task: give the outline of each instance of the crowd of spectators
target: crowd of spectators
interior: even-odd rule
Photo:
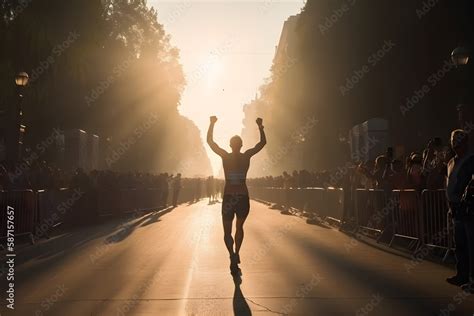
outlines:
[[[291,173],[284,172],[278,176],[270,176],[248,180],[249,186],[259,186],[288,188],[293,187],[299,188],[314,187],[344,187],[374,189],[444,189],[446,176],[447,164],[453,155],[452,149],[448,146],[442,146],[440,139],[436,138],[429,142],[425,149],[419,152],[413,152],[405,157],[393,158],[393,151],[389,148],[385,154],[379,156],[375,159],[356,164],[351,162],[332,170],[326,170],[317,172],[305,170],[295,171]],[[125,189],[134,188],[156,188],[167,190],[170,183],[176,182],[177,177],[167,173],[156,174],[135,172],[118,172],[107,170],[93,170],[87,173],[80,168],[72,172],[65,171],[44,162],[39,162],[27,167],[20,165],[8,167],[0,165],[0,189],[7,190],[31,189],[36,190],[44,189],[48,190],[68,187]]]
[[[26,168],[20,168],[19,165],[10,167],[10,168],[0,165],[0,189],[5,190],[23,190],[27,189],[38,190],[51,190],[63,188],[101,189],[101,188],[122,189],[159,188],[157,189],[168,190],[169,184],[175,181],[177,177],[167,173],[156,174],[136,172],[119,172],[108,170],[94,170],[87,172],[80,168],[70,172],[61,169],[48,164],[45,162],[41,162]]]
[[[259,186],[288,188],[293,187],[297,188],[316,187],[344,187],[374,189],[414,189],[418,190],[427,189],[445,189],[447,164],[454,154],[450,146],[443,146],[439,138],[435,138],[429,142],[425,149],[419,152],[413,152],[405,157],[394,158],[392,149],[388,148],[386,153],[366,162],[356,163],[349,162],[340,167],[330,170],[315,172],[305,170],[295,171],[291,173],[284,172],[278,176],[270,176],[248,180],[248,184],[252,186]]]

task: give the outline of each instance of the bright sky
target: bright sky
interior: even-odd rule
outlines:
[[[242,133],[243,105],[253,99],[264,78],[269,77],[271,64],[284,22],[289,16],[299,13],[304,4],[304,0],[291,0],[277,1],[273,0],[233,1],[218,0],[210,1],[188,0],[149,0],[149,5],[154,6],[158,11],[159,22],[163,24],[167,33],[171,35],[171,43],[180,49],[180,57],[188,84],[183,94],[180,109],[181,114],[193,120],[200,130],[204,141],[209,121],[209,116],[215,115],[219,118],[215,130],[215,140],[223,148],[229,150],[228,143],[231,136]],[[221,169],[221,159],[206,146],[215,174]],[[244,150],[255,144],[244,144]]]

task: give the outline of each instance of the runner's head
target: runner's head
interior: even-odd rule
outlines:
[[[230,146],[233,152],[239,152],[242,147],[242,140],[240,136],[236,135],[237,136],[233,136],[230,140]]]

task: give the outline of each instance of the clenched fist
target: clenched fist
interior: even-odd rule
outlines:
[[[215,124],[217,121],[218,120],[216,116],[211,116],[210,119],[211,124]]]
[[[259,127],[262,127],[263,121],[263,119],[261,118],[257,118],[256,122]]]

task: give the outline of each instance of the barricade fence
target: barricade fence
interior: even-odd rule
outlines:
[[[420,192],[413,190],[393,190],[393,191],[358,189],[346,193],[342,188],[291,188],[255,187],[250,186],[249,190],[252,198],[263,201],[280,205],[283,209],[288,208],[294,208],[304,212],[309,216],[318,216],[340,224],[351,223],[356,227],[353,232],[374,238],[379,241],[386,241],[391,247],[398,237],[410,241],[415,251],[421,247],[425,246],[444,249],[447,253],[454,248],[452,224],[449,215],[445,190],[424,190]]]
[[[411,239],[417,243],[417,247],[426,246],[444,249],[449,252],[453,247],[453,233],[444,190],[424,190],[420,193],[414,190],[397,190],[391,191],[358,189],[347,193],[341,188],[288,188],[248,187],[252,198],[278,204],[287,208],[295,208],[305,212],[309,216],[317,216],[340,223],[354,222],[356,228],[355,232],[379,239],[388,234],[391,246],[397,238]],[[114,216],[141,211],[156,210],[172,204],[173,190],[164,190],[157,188],[135,189],[112,189],[92,190],[85,192],[80,189],[63,188],[58,190],[42,190],[35,192],[31,190],[11,191],[0,191],[0,199],[2,210],[0,218],[0,237],[4,238],[13,233],[16,236],[29,236],[31,240],[48,237],[51,230],[62,223],[88,223],[96,221],[99,217]],[[180,188],[179,203],[198,201],[205,196],[204,184],[196,182],[187,184]]]
[[[159,210],[171,205],[173,189],[148,188],[138,189],[119,189],[107,188],[84,191],[80,189],[63,188],[56,190],[37,190],[0,191],[0,206],[3,210],[0,214],[0,239],[4,240],[11,236],[28,236],[33,244],[36,239],[48,238],[52,230],[63,223],[75,224],[85,224],[98,222],[100,218],[123,215],[136,212]],[[205,194],[202,183],[185,184],[179,189],[178,203],[194,202],[204,198]]]
[[[2,209],[0,220],[0,233],[1,237],[5,238],[9,241],[14,236],[20,236],[27,235],[31,237],[34,231],[35,222],[36,224],[38,217],[36,205],[35,193],[31,190],[17,191],[2,191],[0,193],[0,202]]]
[[[394,203],[394,207],[392,212],[393,234],[390,244],[392,244],[395,240],[395,238],[399,237],[411,239],[417,242],[418,244],[422,242],[422,233],[423,229],[422,224],[422,214],[419,195],[416,190],[392,190],[392,196]]]
[[[391,229],[390,221],[393,211],[396,206],[396,202],[392,197],[390,193],[385,191],[372,189],[368,190],[362,189],[357,189],[354,196],[355,202],[355,221],[357,226],[358,232],[367,235],[372,236],[379,240],[384,236],[386,229]]]
[[[443,190],[424,190],[422,193],[421,201],[422,213],[422,224],[423,230],[422,232],[423,244],[430,246],[448,249],[453,249],[453,231],[452,222],[449,217],[449,211],[447,203],[445,191]]]

